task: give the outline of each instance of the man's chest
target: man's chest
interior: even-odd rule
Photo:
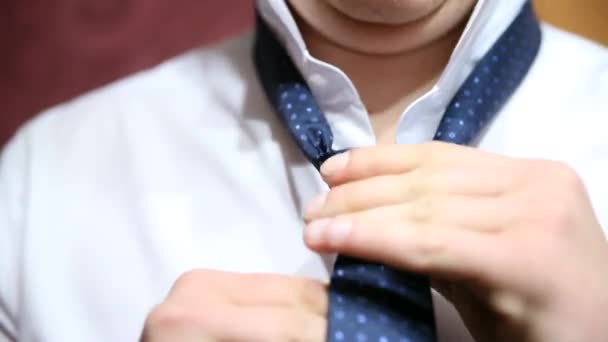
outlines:
[[[295,274],[327,281],[332,259],[314,254],[305,247],[302,238],[302,207],[325,187],[315,169],[286,147],[269,138],[246,146],[238,145],[226,131],[224,136],[213,133],[188,148],[180,142],[165,141],[155,146],[139,143],[107,153],[91,147],[86,157],[73,155],[48,169],[45,175],[34,180],[36,189],[29,208],[28,229],[24,232],[23,266],[23,330],[29,337],[42,336],[51,341],[55,335],[60,340],[135,340],[148,311],[164,297],[178,276],[191,269],[202,268],[242,272]],[[80,327],[72,328],[74,319],[79,320]],[[117,142],[117,146],[127,146],[126,142]]]
[[[168,125],[162,120],[155,122],[151,117],[126,127],[138,127],[116,134],[107,132],[98,125],[81,129],[105,138],[99,142],[83,139],[64,146],[67,150],[49,154],[38,161],[42,165],[32,177],[31,189],[36,189],[29,203],[23,250],[22,283],[24,338],[42,336],[47,340],[136,340],[148,310],[161,301],[179,274],[195,268],[207,268],[238,272],[261,272],[293,274],[326,280],[331,269],[331,258],[316,255],[307,250],[302,241],[302,210],[309,200],[326,188],[315,169],[308,164],[277,121],[255,115],[234,120],[200,122],[192,121]],[[500,117],[481,138],[480,147],[491,151],[518,156],[561,159],[575,164],[597,193],[605,184],[598,179],[594,161],[592,148],[585,150],[579,141],[567,151],[556,147],[567,146],[551,132],[544,133],[544,140],[532,138],[541,124],[525,126],[515,117]],[[440,335],[447,341],[468,341],[460,320],[443,300],[436,308]]]
[[[82,170],[96,178],[96,183],[85,186],[78,180],[84,175],[73,175],[59,183],[67,195],[52,201],[45,199],[46,209],[36,208],[38,215],[34,215],[24,252],[23,283],[23,339],[34,339],[43,335],[47,341],[72,340],[105,340],[128,341],[137,339],[147,313],[164,298],[175,280],[184,272],[200,268],[249,273],[274,273],[296,275],[327,281],[334,257],[314,254],[305,247],[302,238],[302,207],[314,196],[326,188],[314,168],[300,162],[298,157],[283,158],[277,153],[274,160],[263,162],[268,156],[265,152],[241,157],[238,165],[224,162],[238,157],[238,153],[224,150],[222,154],[210,156],[216,164],[210,169],[207,162],[173,160],[155,171],[147,171],[153,160],[138,160],[142,165],[117,166],[120,170],[101,168]],[[442,299],[437,296],[440,333],[449,336],[449,341],[467,341],[465,332],[453,309]],[[169,158],[157,154],[150,158]]]

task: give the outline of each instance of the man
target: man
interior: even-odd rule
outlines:
[[[608,190],[608,141],[607,126],[608,56],[603,48],[548,26],[542,26],[542,43],[534,45],[534,23],[519,36],[531,42],[517,51],[503,48],[523,77],[509,86],[475,88],[483,60],[503,66],[502,56],[488,54],[498,42],[509,43],[508,33],[520,17],[525,1],[472,0],[400,1],[376,0],[258,0],[261,32],[265,25],[290,57],[275,66],[293,64],[311,91],[333,134],[333,150],[358,148],[323,161],[320,174],[304,157],[308,151],[292,136],[298,125],[285,127],[267,89],[262,64],[273,51],[260,49],[257,64],[252,60],[253,33],[210,49],[196,50],[47,111],[26,125],[4,149],[0,170],[0,339],[22,341],[155,341],[321,341],[326,338],[328,302],[326,286],[335,252],[429,275],[435,284],[434,306],[439,341],[472,341],[460,318],[478,341],[603,341],[608,335],[608,249],[601,227],[608,228],[608,202],[603,198]],[[512,89],[492,118],[478,119],[483,129],[469,144],[477,148],[428,141],[455,133],[441,130],[444,114],[461,108],[457,98],[479,90],[483,96],[471,100],[479,105],[508,88]],[[487,79],[489,83],[503,84],[497,75]]]

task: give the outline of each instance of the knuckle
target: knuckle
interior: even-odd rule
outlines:
[[[356,189],[353,189],[353,186],[349,184],[350,185],[344,185],[338,186],[332,189],[327,195],[326,202],[330,206],[334,207],[338,210],[344,210],[348,211],[357,209],[357,202],[356,204],[357,193]]]
[[[574,180],[578,178],[577,172],[568,164],[560,161],[550,161],[549,160],[548,165],[555,174],[560,176],[561,178],[569,180]]]
[[[578,194],[585,193],[586,191],[584,183],[582,179],[576,170],[571,166],[564,163],[559,163],[555,168],[556,177],[563,186],[567,196],[571,196],[574,194]]]
[[[176,279],[167,296],[166,302],[171,302],[180,303],[185,298],[191,297],[193,295],[200,299],[206,299],[221,298],[224,287],[231,279],[227,273],[209,270],[192,270],[182,274]]]
[[[178,328],[188,326],[195,325],[196,320],[187,309],[176,305],[168,304],[164,303],[157,306],[152,310],[146,319],[144,326],[146,331],[153,331]]]
[[[523,200],[519,205],[521,216],[520,223],[524,228],[529,229],[538,230],[546,232],[553,231],[557,233],[565,233],[570,227],[574,226],[573,206],[568,201],[562,200],[558,196],[548,197],[544,194],[529,194],[527,200]]]
[[[575,222],[576,218],[574,212],[577,207],[577,200],[584,196],[586,192],[585,187],[581,178],[573,168],[565,163],[557,161],[539,160],[535,162],[535,172],[541,186],[537,187],[533,187],[534,191],[529,196],[533,198],[532,205],[527,209],[531,216],[533,221],[540,224],[543,229],[557,230],[559,232],[565,232],[576,226]]]
[[[536,175],[546,184],[552,187],[557,187],[570,189],[573,188],[584,188],[583,183],[581,178],[573,167],[561,161],[543,160],[532,161],[532,166],[536,172]]]
[[[400,194],[400,198],[404,200],[409,200],[419,198],[425,195],[429,191],[426,180],[432,176],[432,171],[424,169],[417,169],[408,173],[402,174],[398,176],[402,180],[397,184],[401,184]]]
[[[549,163],[545,160],[537,159],[525,159],[517,164],[520,176],[528,180],[532,178],[536,181],[538,179],[542,179],[547,176],[545,174]]]
[[[557,232],[566,232],[575,227],[576,226],[573,214],[572,213],[572,207],[568,205],[564,202],[556,201],[556,202],[546,205],[542,215],[543,215],[542,219],[543,227]]]
[[[180,275],[176,280],[174,285],[176,288],[180,288],[192,283],[201,281],[201,280],[205,278],[208,274],[206,271],[202,270],[190,270]]]
[[[414,246],[414,250],[412,262],[414,267],[422,269],[422,270],[427,269],[433,265],[444,253],[448,245],[443,241],[441,232],[437,229],[429,228],[422,231],[418,240]]]
[[[409,212],[406,213],[407,217],[405,218],[414,223],[422,224],[430,222],[434,216],[434,214],[436,211],[437,203],[437,199],[433,196],[424,196],[412,203]]]

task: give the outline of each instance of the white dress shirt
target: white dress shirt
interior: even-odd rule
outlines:
[[[183,272],[196,268],[303,275],[327,281],[331,268],[331,256],[318,256],[302,244],[303,208],[315,195],[327,189],[314,167],[307,163],[271,109],[258,83],[251,58],[252,33],[209,48],[193,50],[157,66],[47,110],[23,126],[4,149],[0,163],[0,340],[39,341],[137,341],[145,318],[152,306],[162,301],[173,282]],[[481,149],[512,156],[562,160],[577,169],[586,184],[602,226],[608,228],[608,54],[603,47],[545,25],[541,52],[523,84],[478,142]],[[447,104],[476,62],[516,16],[524,0],[509,1],[480,0],[446,70],[433,89],[410,105],[401,116],[397,137],[398,143],[418,143],[431,140]],[[283,0],[261,0],[257,3],[264,18],[279,34],[298,67],[309,82],[334,131],[336,148],[370,145],[376,142],[365,109],[348,77],[337,68],[311,57]],[[440,341],[471,341],[469,336],[450,303],[434,294]]]

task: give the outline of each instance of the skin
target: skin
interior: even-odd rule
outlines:
[[[608,246],[580,177],[567,165],[552,161],[509,158],[466,147],[435,142],[427,144],[409,146],[390,145],[359,149],[328,160],[322,167],[322,174],[332,189],[311,202],[305,215],[309,223],[305,231],[305,242],[314,251],[342,253],[381,262],[403,269],[429,274],[435,279],[435,287],[454,303],[477,341],[540,341],[545,342],[604,341],[608,333],[608,284]]]
[[[194,270],[183,275],[176,281],[167,298],[152,311],[146,320],[141,341],[152,342],[183,342],[248,341],[271,342],[300,341],[304,342],[323,341],[325,337],[327,304],[328,302],[326,286],[313,280],[287,276],[256,274],[242,274],[205,270]]]
[[[378,143],[393,143],[399,117],[405,108],[432,87],[445,67],[475,4],[474,0],[289,0],[310,54],[336,66],[346,73],[353,83],[368,112]]]
[[[322,176],[332,189],[311,202],[306,212],[304,242],[314,251],[347,254],[430,275],[436,288],[452,301],[478,341],[584,342],[605,341],[608,331],[608,299],[608,247],[581,179],[570,167],[556,162],[510,158],[459,146],[437,143],[406,146],[393,145],[396,124],[405,107],[431,87],[445,66],[474,4],[475,0],[288,0],[311,54],[344,70],[353,82],[368,111],[379,146],[355,150],[329,159],[322,167]],[[256,275],[196,270],[180,277],[165,300],[154,309],[147,318],[141,340],[147,342],[182,341],[325,341],[327,297],[326,285],[312,280],[278,275]]]

